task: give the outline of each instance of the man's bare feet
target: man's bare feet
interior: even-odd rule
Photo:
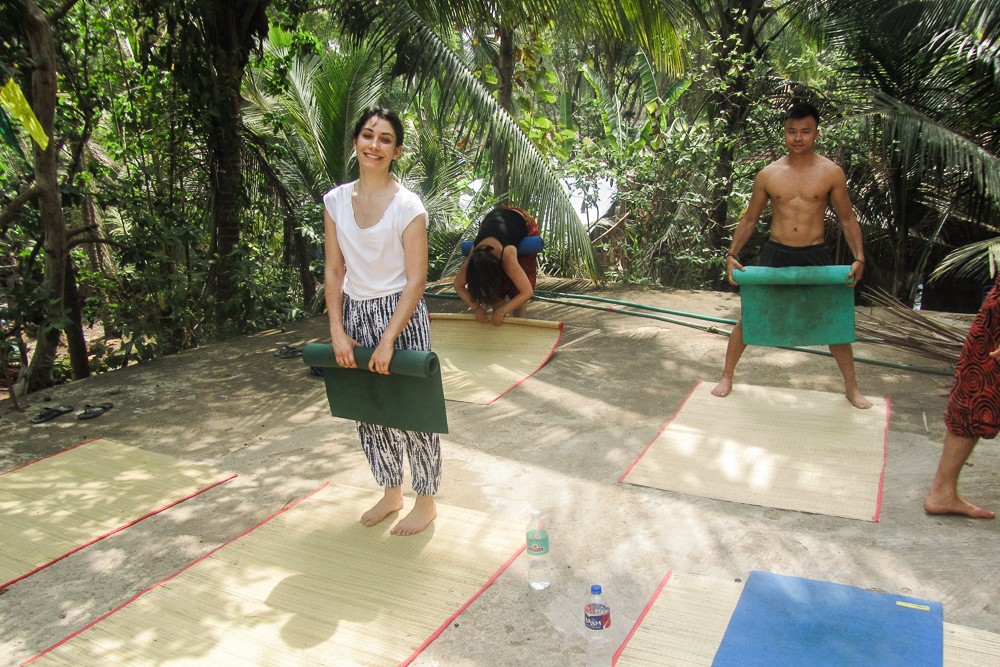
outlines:
[[[403,508],[403,501],[401,491],[397,488],[395,489],[387,488],[383,497],[371,508],[363,514],[360,520],[361,524],[367,527],[375,526],[392,513],[397,512]]]
[[[401,536],[414,535],[424,530],[433,521],[436,516],[436,506],[433,496],[418,496],[412,510],[390,530],[390,534]]]
[[[936,515],[954,514],[967,516],[973,518],[994,519],[995,513],[972,504],[957,496],[949,498],[938,497],[931,493],[925,498],[923,505],[926,513]]]
[[[859,409],[868,409],[873,406],[872,402],[865,398],[857,387],[845,391],[845,396],[850,403]]]
[[[719,397],[726,397],[731,393],[733,384],[733,378],[725,376],[723,376],[717,386],[711,391],[712,395]]]

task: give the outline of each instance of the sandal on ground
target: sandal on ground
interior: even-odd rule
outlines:
[[[279,350],[274,353],[274,355],[280,358],[292,358],[300,356],[304,353],[302,347],[284,345]]]
[[[58,407],[47,407],[29,421],[34,424],[45,422],[73,411],[73,406],[60,406]]]
[[[113,403],[100,403],[102,404],[95,405],[87,404],[82,412],[77,414],[77,419],[91,419],[99,416],[113,407]]]

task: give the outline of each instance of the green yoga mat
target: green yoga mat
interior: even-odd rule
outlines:
[[[343,368],[338,365],[331,345],[311,343],[304,347],[302,358],[306,365],[322,369],[332,416],[411,431],[448,433],[446,409],[439,361],[434,352],[395,349],[389,368],[390,375],[373,374],[367,367],[373,352],[373,348],[357,347],[354,352],[358,369]]]
[[[836,265],[829,266],[787,267],[783,268],[751,267],[733,272],[733,278],[741,287],[743,330],[744,342],[748,344],[779,347],[839,344],[855,342],[854,289],[845,280],[851,266]]]

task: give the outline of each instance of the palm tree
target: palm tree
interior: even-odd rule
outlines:
[[[341,21],[347,30],[376,40],[393,49],[396,69],[410,77],[417,92],[438,82],[441,93],[438,108],[451,110],[455,126],[465,128],[463,134],[479,132],[481,150],[495,149],[499,160],[504,162],[509,151],[509,192],[493,194],[508,197],[536,213],[548,244],[547,258],[565,272],[599,276],[599,267],[587,234],[551,164],[527,138],[509,112],[476,77],[444,36],[453,26],[490,24],[497,26],[531,25],[559,19],[559,24],[588,29],[611,35],[633,34],[652,52],[650,56],[663,63],[676,63],[677,45],[668,16],[679,14],[683,4],[675,0],[652,3],[635,0],[600,1],[583,6],[578,3],[553,0],[508,3],[416,0],[388,4],[374,0],[358,0],[342,5]],[[503,187],[508,181],[495,173],[493,181]]]
[[[823,25],[833,44],[849,57],[853,94],[862,96],[853,113],[866,119],[874,157],[883,165],[877,170],[884,183],[882,190],[892,203],[891,223],[894,227],[893,292],[912,296],[931,253],[949,238],[992,237],[992,243],[978,244],[978,253],[962,250],[941,268],[960,266],[964,257],[984,268],[1000,228],[1000,134],[996,133],[1000,110],[1000,6],[988,0],[827,0]]]
[[[322,307],[312,275],[308,269],[315,252],[309,249],[321,245],[321,197],[331,187],[357,176],[352,154],[353,123],[363,110],[376,105],[398,106],[407,95],[388,75],[388,64],[380,58],[373,42],[325,52],[321,55],[290,57],[291,36],[274,29],[265,48],[271,62],[288,61],[287,86],[279,95],[265,93],[263,82],[276,72],[251,70],[244,85],[246,137],[253,159],[249,177],[262,182],[261,193],[275,200],[285,219],[285,246],[293,245],[303,287],[304,308],[314,311]],[[404,157],[394,165],[394,172],[409,188],[420,194],[431,220],[432,260],[435,254],[447,256],[452,248],[444,246],[445,239],[456,245],[461,233],[449,229],[448,221],[453,217],[459,200],[463,168],[460,160],[428,132],[408,129]],[[415,113],[405,119],[410,122]]]

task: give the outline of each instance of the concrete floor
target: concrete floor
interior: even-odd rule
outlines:
[[[943,601],[946,621],[1000,634],[1000,568],[996,567],[998,523],[925,515],[920,504],[939,456],[949,377],[859,363],[863,391],[891,399],[891,427],[881,520],[875,523],[710,500],[619,483],[617,479],[663,426],[698,381],[716,381],[727,342],[726,337],[660,321],[548,303],[532,303],[529,316],[566,323],[562,344],[549,363],[532,378],[491,406],[448,402],[450,434],[443,438],[445,466],[440,502],[526,521],[531,507],[542,507],[549,516],[554,574],[549,591],[530,591],[521,558],[414,661],[416,666],[478,667],[521,664],[572,665],[583,661],[582,605],[591,582],[602,583],[612,606],[614,644],[622,640],[668,569],[732,580],[757,569]],[[17,664],[328,480],[364,487],[373,485],[352,424],[329,417],[321,381],[308,376],[301,361],[272,355],[281,345],[326,339],[325,318],[319,317],[33,394],[25,414],[0,401],[0,472],[99,436],[240,473],[236,479],[91,546],[10,587],[0,595],[0,665]],[[782,350],[750,348],[738,371],[737,382],[840,392],[842,383],[831,358]],[[709,292],[605,289],[602,296],[717,317],[735,317],[739,304],[736,295]],[[984,442],[963,474],[963,492],[977,504],[1000,509],[1000,453],[992,442]],[[116,407],[96,420],[78,421],[69,415],[36,427],[26,422],[49,398],[54,405],[114,402]],[[856,355],[943,369],[943,365],[903,351],[858,344]],[[457,302],[429,298],[431,311],[457,311]]]

